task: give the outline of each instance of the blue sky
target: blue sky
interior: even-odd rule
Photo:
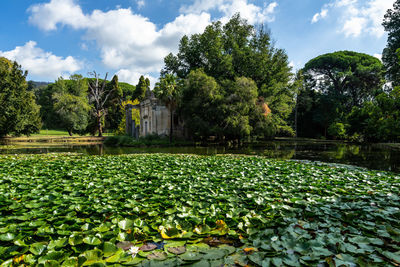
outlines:
[[[0,55],[16,61],[29,72],[28,79],[40,81],[54,81],[60,76],[67,77],[71,74],[78,73],[87,76],[89,72],[94,70],[103,75],[109,72],[109,77],[117,73],[120,80],[136,84],[140,75],[148,76],[153,84],[157,80],[164,56],[171,52],[176,53],[181,36],[202,32],[207,25],[216,20],[226,21],[234,14],[238,12],[252,24],[265,24],[270,28],[276,47],[285,49],[294,68],[299,69],[309,60],[321,54],[342,50],[351,50],[365,53],[379,57],[386,44],[387,37],[381,25],[385,11],[393,6],[394,0],[208,0],[42,0],[38,1],[24,0],[5,0],[1,2],[0,17]]]

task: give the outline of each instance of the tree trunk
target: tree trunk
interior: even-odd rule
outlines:
[[[169,140],[171,144],[172,142],[173,126],[173,112],[171,106],[170,108],[170,135]]]
[[[97,121],[98,133],[98,137],[102,137],[103,136],[103,132],[102,127],[101,118],[99,117],[98,116]]]
[[[72,130],[70,129],[68,129],[68,133],[70,137],[71,136],[74,134],[72,134]]]

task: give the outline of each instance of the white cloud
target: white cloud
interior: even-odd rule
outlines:
[[[207,13],[201,13],[180,15],[173,21],[164,25],[161,29],[157,29],[157,26],[147,18],[133,13],[131,9],[119,8],[105,12],[100,10],[95,10],[89,14],[83,14],[80,6],[72,0],[52,0],[48,3],[34,6],[28,9],[31,13],[30,20],[31,23],[46,31],[55,30],[58,25],[70,26],[76,29],[83,29],[85,32],[83,38],[88,41],[95,41],[100,51],[102,61],[106,67],[118,70],[120,74],[124,76],[127,81],[129,73],[135,77],[139,74],[158,73],[163,65],[163,59],[168,53],[177,51],[179,41],[184,34],[188,35],[201,32],[211,23],[211,16]],[[79,23],[76,21],[71,21],[64,16],[64,12],[56,8],[61,5],[68,5],[65,9],[73,11],[71,16],[80,18]],[[49,26],[45,26],[48,18],[51,18]]]
[[[373,56],[377,58],[381,61],[382,61],[382,54],[374,54]]]
[[[273,15],[278,4],[274,1],[268,4],[266,2],[263,7],[258,6],[248,2],[248,0],[195,0],[193,4],[188,6],[182,6],[179,11],[186,14],[190,13],[199,14],[199,13],[214,10],[221,12],[223,15],[222,21],[226,21],[235,14],[240,12],[241,16],[246,19],[247,19],[250,24],[269,22],[271,22],[275,19]]]
[[[136,1],[137,5],[137,8],[140,9],[144,7],[145,5],[145,1],[143,0],[138,0]]]
[[[48,31],[57,29],[57,24],[68,25],[76,29],[82,28],[86,26],[89,22],[87,18],[83,13],[79,5],[74,4],[73,0],[51,0],[49,3],[32,5],[28,10],[32,15],[29,18],[29,20],[32,24],[37,25],[40,29]]]
[[[0,51],[0,56],[5,57],[11,60],[16,61],[21,65],[23,69],[28,70],[29,75],[34,77],[35,79],[50,80],[54,80],[61,76],[68,76],[81,69],[83,65],[82,63],[71,56],[64,58],[55,55],[50,52],[46,52],[40,48],[36,46],[36,42],[32,41],[28,41],[24,46],[17,46],[14,50],[6,51]]]
[[[116,74],[118,75],[119,81],[124,82],[131,83],[129,84],[135,85],[137,84],[141,75],[143,75],[141,72],[138,72],[134,70],[126,69],[120,69]],[[157,78],[154,77],[150,75],[144,75],[145,79],[146,78],[149,78],[150,82],[150,87],[153,88],[154,88],[155,83],[158,81]]]
[[[383,17],[387,10],[393,6],[393,0],[367,0],[363,1],[357,0],[332,0],[331,2],[323,6],[320,13],[316,13],[312,19],[312,23],[315,23],[324,18],[325,18],[328,12],[336,13],[337,21],[339,27],[339,31],[349,37],[358,37],[362,35],[372,35],[378,38],[382,37],[384,34],[384,30],[382,26]]]
[[[328,9],[324,8],[320,10],[322,11],[320,12],[315,14],[312,19],[312,23],[316,23],[317,22],[321,19],[325,18],[326,17],[328,13]]]

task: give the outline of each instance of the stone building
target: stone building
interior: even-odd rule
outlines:
[[[146,98],[137,105],[126,105],[126,133],[131,136],[135,138],[144,137],[150,135],[169,136],[170,132],[170,111],[160,100],[155,97],[153,92],[149,92],[146,96]],[[184,127],[183,122],[179,120],[179,118],[175,115],[173,122],[173,136],[178,137],[184,137]],[[134,121],[132,118],[132,109],[140,109],[140,126],[136,126]]]
[[[155,97],[153,92],[150,92],[144,100],[140,104],[140,137],[144,137],[148,135],[155,134],[155,135],[164,136],[169,135],[170,131],[170,112],[166,106],[159,100]]]

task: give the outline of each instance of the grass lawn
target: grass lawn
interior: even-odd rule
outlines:
[[[0,261],[3,265],[80,266],[130,265],[151,266],[357,266],[388,266],[400,264],[400,177],[394,174],[336,165],[277,160],[251,156],[229,156],[149,155],[94,156],[48,154],[37,155],[0,156]]]

